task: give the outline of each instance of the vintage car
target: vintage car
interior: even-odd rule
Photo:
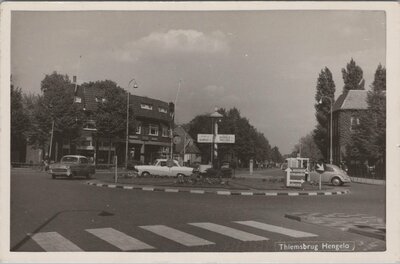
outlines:
[[[321,179],[322,183],[330,183],[335,186],[339,186],[344,184],[345,183],[350,183],[351,181],[350,177],[348,176],[346,172],[338,167],[338,166],[330,164],[325,164],[325,170],[321,175]],[[311,171],[310,174],[310,180],[315,182],[319,182],[320,173],[319,175],[319,173],[315,171]]]
[[[51,164],[48,171],[52,176],[53,180],[58,176],[66,176],[72,178],[75,176],[84,176],[88,178],[95,173],[95,165],[90,162],[88,158],[84,156],[74,155],[68,155],[63,157],[58,163]]]
[[[180,166],[178,162],[176,160],[158,159],[156,159],[153,165],[141,165],[135,166],[135,170],[136,170],[139,176],[146,177],[150,175],[169,176],[190,176],[196,169],[189,167]]]

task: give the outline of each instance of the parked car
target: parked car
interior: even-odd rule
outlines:
[[[179,165],[178,161],[174,160],[167,161],[169,160],[166,159],[156,159],[153,165],[141,165],[135,166],[135,170],[137,170],[138,175],[144,177],[146,177],[150,175],[169,176],[190,176],[196,169],[194,168],[182,166]],[[169,161],[170,162],[172,166],[168,166]]]
[[[326,164],[325,166],[325,170],[322,174],[321,177],[322,183],[330,183],[335,186],[339,186],[344,184],[345,183],[350,183],[351,181],[350,177],[348,176],[346,172],[338,167],[338,166],[330,164]],[[318,182],[319,182],[319,173],[315,171],[311,171],[309,175],[311,181]]]
[[[74,155],[68,155],[61,158],[60,162],[51,164],[48,171],[51,175],[54,180],[57,176],[66,176],[72,178],[75,176],[84,176],[88,178],[95,173],[95,165],[90,162],[88,158],[84,156]]]

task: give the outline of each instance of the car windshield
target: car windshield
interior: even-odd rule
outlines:
[[[78,158],[77,157],[73,157],[69,156],[67,157],[63,157],[61,161],[61,162],[66,163],[76,163],[78,162]]]

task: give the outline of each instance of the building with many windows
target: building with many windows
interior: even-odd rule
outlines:
[[[170,134],[170,126],[172,125],[171,104],[163,101],[146,97],[134,95],[130,95],[130,112],[134,117],[136,126],[134,130],[129,130],[128,159],[138,161],[145,163],[151,163],[157,158],[165,158],[170,152],[171,139]],[[96,126],[93,115],[96,110],[98,103],[103,101],[104,92],[96,87],[86,87],[80,86],[77,91],[75,98],[75,103],[81,105],[82,109],[85,113],[86,118],[81,137],[81,141],[76,147],[76,154],[84,155],[89,157],[93,157],[97,164],[109,164],[113,162],[112,156],[117,155],[119,164],[125,163],[125,159],[126,137],[120,138],[113,138],[110,143],[110,139],[96,137]],[[68,154],[68,148],[64,151]],[[65,148],[71,147],[66,145]]]
[[[356,126],[360,124],[360,113],[366,110],[368,106],[367,103],[367,90],[350,90],[346,93],[343,93],[338,97],[333,106],[332,134],[333,134],[332,140],[333,146],[333,163],[338,164],[345,159],[346,155],[346,147],[350,142],[352,134]]]

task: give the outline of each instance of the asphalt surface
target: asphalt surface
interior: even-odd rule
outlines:
[[[292,213],[353,214],[357,213],[379,218],[385,219],[385,186],[351,184],[351,194],[336,196],[291,197],[287,196],[266,197],[248,196],[220,196],[209,194],[172,193],[137,191],[89,186],[84,178],[71,180],[67,179],[52,180],[46,173],[21,169],[14,169],[11,174],[11,233],[10,250],[15,251],[47,251],[46,246],[40,245],[40,235],[56,235],[66,239],[79,249],[85,251],[122,251],[194,252],[201,251],[219,252],[252,251],[276,251],[276,242],[289,241],[349,241],[355,244],[355,251],[385,251],[385,242],[379,239],[343,231],[339,229],[316,224],[301,222],[286,218],[285,214]],[[164,237],[157,233],[148,230],[155,227],[165,226],[210,242],[203,245],[190,246],[172,241],[172,237]],[[312,234],[312,237],[293,237],[240,224],[235,221],[252,221]],[[220,233],[202,228],[192,223],[216,224],[249,233],[264,238],[259,240],[247,238],[241,240],[226,235],[232,230]],[[121,235],[111,243],[87,230],[94,230],[117,233]],[[151,247],[138,249],[121,248],[121,243],[125,245],[134,242],[125,236],[137,239]]]

